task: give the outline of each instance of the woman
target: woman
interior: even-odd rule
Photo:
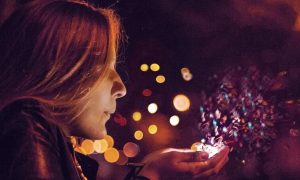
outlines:
[[[116,108],[116,100],[126,95],[126,88],[115,69],[117,56],[118,45],[121,38],[119,20],[112,10],[104,9],[97,9],[87,4],[75,1],[34,1],[15,11],[5,22],[1,27],[0,34],[0,110],[0,141],[1,145],[0,166],[0,179],[47,179],[86,179],[77,161],[73,150],[68,143],[70,135],[92,139],[101,139],[106,133],[105,125]],[[206,153],[197,153],[186,150],[178,150],[170,149],[153,153],[145,157],[145,166],[136,178],[142,178],[159,179],[162,173],[187,174],[201,177],[210,175],[219,171],[228,160],[228,147],[209,160]]]

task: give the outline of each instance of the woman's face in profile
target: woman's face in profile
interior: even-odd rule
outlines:
[[[87,104],[86,103],[86,108],[80,116],[71,123],[70,131],[71,135],[73,135],[91,139],[101,139],[107,134],[105,124],[110,118],[111,114],[115,112],[116,108],[116,99],[123,97],[126,93],[126,89],[118,73],[116,72],[115,67],[116,55],[114,49],[110,54],[110,58],[113,58],[113,62],[109,70],[109,74],[107,76],[97,88],[95,93],[91,96]]]

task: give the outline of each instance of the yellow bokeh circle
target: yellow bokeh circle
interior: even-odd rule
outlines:
[[[113,140],[112,136],[108,135],[105,135],[103,139],[107,141],[108,147],[108,148],[112,148],[114,145],[114,138]]]
[[[203,143],[200,142],[196,142],[191,145],[191,150],[195,151],[199,151],[199,145]]]
[[[137,130],[136,132],[135,130],[134,136],[136,140],[142,140],[143,138],[143,132],[139,130]]]
[[[132,115],[132,119],[135,121],[140,121],[142,117],[141,113],[139,112],[134,112]]]
[[[165,76],[161,75],[158,75],[156,78],[156,82],[160,84],[164,83],[166,80]]]
[[[140,70],[144,72],[148,71],[149,67],[147,64],[143,64],[140,66]]]
[[[104,153],[108,148],[108,144],[106,140],[104,139],[100,139],[102,140],[95,140],[93,145],[95,152],[100,153]]]
[[[93,153],[94,152],[93,141],[88,139],[85,139],[81,144],[81,148],[84,149],[85,153],[88,154],[88,155]]]
[[[158,129],[157,125],[152,124],[152,126],[151,124],[148,128],[148,132],[151,134],[156,134],[158,130]]]
[[[117,149],[113,148],[109,148],[105,151],[104,155],[104,159],[108,162],[111,163],[114,163],[118,161],[120,154],[119,156],[119,151]]]
[[[160,70],[160,66],[156,63],[154,63],[150,65],[150,69],[155,72]]]

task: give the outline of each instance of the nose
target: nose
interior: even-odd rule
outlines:
[[[120,98],[126,95],[127,91],[125,86],[122,80],[117,72],[113,73],[115,74],[114,81],[112,88],[112,96],[116,99]]]

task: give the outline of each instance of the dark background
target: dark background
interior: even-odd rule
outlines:
[[[130,159],[130,163],[140,161],[144,155],[155,150],[166,147],[189,148],[193,142],[199,141],[193,128],[197,109],[197,99],[201,91],[208,91],[212,89],[209,77],[227,67],[249,64],[255,64],[263,71],[267,71],[275,75],[285,70],[288,74],[283,78],[278,79],[279,86],[272,90],[279,95],[282,101],[299,99],[300,61],[300,16],[300,2],[296,0],[121,0],[117,1],[107,0],[90,0],[89,2],[101,7],[111,7],[120,15],[127,41],[123,45],[119,58],[118,69],[127,87],[128,95],[120,100],[117,111],[127,120],[127,126],[120,126],[112,120],[108,122],[109,133],[115,140],[115,147],[120,150],[126,142],[130,141],[136,143],[140,146],[140,153],[136,158]],[[219,176],[211,177],[215,179],[229,179],[292,178],[297,179],[300,175],[300,149],[299,136],[289,136],[288,125],[278,124],[275,128],[280,133],[271,150],[261,158],[257,159],[250,154],[246,158],[246,164],[242,164],[240,159],[231,154],[229,162]],[[106,179],[119,179],[125,172],[118,165],[105,163],[102,157],[97,156],[101,164],[99,177]],[[191,111],[184,113],[179,113],[172,107],[172,98],[179,93],[183,93],[189,96],[192,101]],[[2,0],[0,4],[2,8],[0,23],[10,12],[11,7],[21,5],[27,1],[14,1]],[[298,118],[300,110],[299,100],[286,108],[295,123],[299,125]],[[157,63],[161,66],[160,72],[141,72],[139,68],[142,63],[150,64]],[[181,67],[188,67],[193,75],[193,79],[189,83],[183,80],[180,73]],[[169,117],[174,114],[178,114],[182,120],[177,127],[170,126],[168,122]],[[158,113],[151,115],[147,112],[147,105],[152,102],[156,102],[159,107]],[[159,126],[158,134],[153,135],[147,134],[147,125],[154,123]],[[133,132],[138,129],[144,129],[144,140],[136,141],[133,137]],[[142,111],[143,117],[140,122],[133,122],[130,115],[135,111]],[[154,81],[157,74],[162,74],[166,76],[166,83],[159,85]],[[142,97],[142,91],[145,87],[151,89],[153,93],[150,97]]]
[[[283,78],[276,79],[279,85],[272,90],[282,101],[299,99],[300,51],[299,21],[298,19],[299,1],[275,0],[262,0],[258,1],[248,0],[158,0],[122,0],[113,7],[120,14],[128,39],[124,56],[120,59],[125,61],[121,66],[121,74],[126,83],[128,90],[127,96],[119,102],[119,111],[128,121],[128,126],[118,127],[112,121],[109,125],[111,134],[116,137],[120,150],[127,141],[131,141],[140,145],[141,151],[138,157],[130,161],[139,161],[146,154],[155,150],[166,147],[188,148],[193,142],[200,141],[193,127],[198,108],[197,101],[202,90],[207,91],[212,90],[211,83],[208,77],[227,67],[239,65],[254,64],[264,71],[269,72],[275,76],[278,72],[286,71],[287,75]],[[300,177],[300,141],[299,136],[293,138],[289,134],[290,123],[279,123],[274,127],[278,133],[278,137],[274,142],[270,151],[258,158],[251,154],[244,157],[239,157],[231,153],[230,161],[220,175],[212,177],[212,179],[259,179],[285,178],[296,179]],[[189,112],[183,113],[176,112],[172,105],[172,98],[179,93],[184,93],[192,99],[192,106]],[[133,134],[136,129],[142,129],[150,123],[156,123],[159,127],[158,134],[151,136],[144,132],[145,138],[141,141],[134,140]],[[139,66],[144,63],[150,64],[156,62],[162,67],[159,73],[144,73],[139,70]],[[299,102],[286,107],[287,112],[291,114],[293,123],[298,124]],[[187,82],[182,79],[180,72],[181,67],[188,67],[193,75],[192,81]],[[154,116],[147,113],[146,106],[151,102],[156,102],[159,107],[158,113]],[[182,120],[177,127],[171,127],[168,123],[168,118],[174,114],[178,114]],[[143,120],[138,123],[131,120],[131,114],[136,110],[143,112]],[[154,80],[156,74],[164,74],[168,80],[162,85],[157,85]],[[141,93],[144,88],[150,88],[154,94],[149,98],[143,97]],[[240,163],[244,159],[246,163]]]
[[[269,72],[275,76],[278,72],[287,71],[287,76],[282,79],[278,79],[279,86],[273,90],[279,96],[282,101],[299,98],[299,71],[300,63],[299,56],[300,42],[298,18],[299,1],[285,1],[263,0],[259,1],[247,0],[183,0],[122,0],[113,6],[120,15],[126,32],[129,37],[124,57],[122,57],[125,61],[123,77],[127,85],[128,91],[127,97],[119,101],[119,112],[127,118],[129,126],[123,127],[117,127],[111,122],[110,126],[112,134],[118,141],[120,150],[127,141],[131,141],[140,145],[141,151],[138,157],[130,161],[139,161],[144,155],[154,150],[166,147],[188,148],[194,142],[199,141],[193,128],[198,107],[196,102],[202,90],[211,90],[211,83],[208,77],[227,67],[243,64],[255,64],[263,71]],[[259,179],[286,178],[297,179],[300,175],[300,137],[291,137],[288,132],[290,123],[278,123],[275,128],[278,133],[278,137],[274,142],[270,151],[258,158],[251,154],[246,157],[239,157],[231,153],[230,161],[220,175],[210,178],[215,179]],[[172,105],[172,98],[179,93],[184,93],[192,99],[192,107],[188,113],[177,113]],[[151,136],[144,132],[145,138],[141,141],[134,140],[133,134],[136,129],[142,129],[150,122],[158,124],[159,130],[157,134]],[[144,63],[150,64],[156,62],[162,67],[159,73],[144,73],[139,70],[139,66]],[[188,67],[193,75],[192,81],[187,82],[182,79],[180,72],[181,67]],[[154,116],[147,113],[146,108],[149,102],[156,102],[159,107],[158,113]],[[298,123],[299,103],[287,107],[287,111],[294,115],[293,121]],[[171,127],[168,123],[168,118],[174,114],[178,114],[182,120],[177,127]],[[138,123],[131,120],[131,113],[136,110],[143,112],[144,118]],[[164,74],[167,80],[165,84],[157,85],[154,80],[156,74]],[[144,88],[150,88],[154,94],[149,98],[143,97],[141,93]],[[245,164],[241,163],[243,159],[247,160]]]

